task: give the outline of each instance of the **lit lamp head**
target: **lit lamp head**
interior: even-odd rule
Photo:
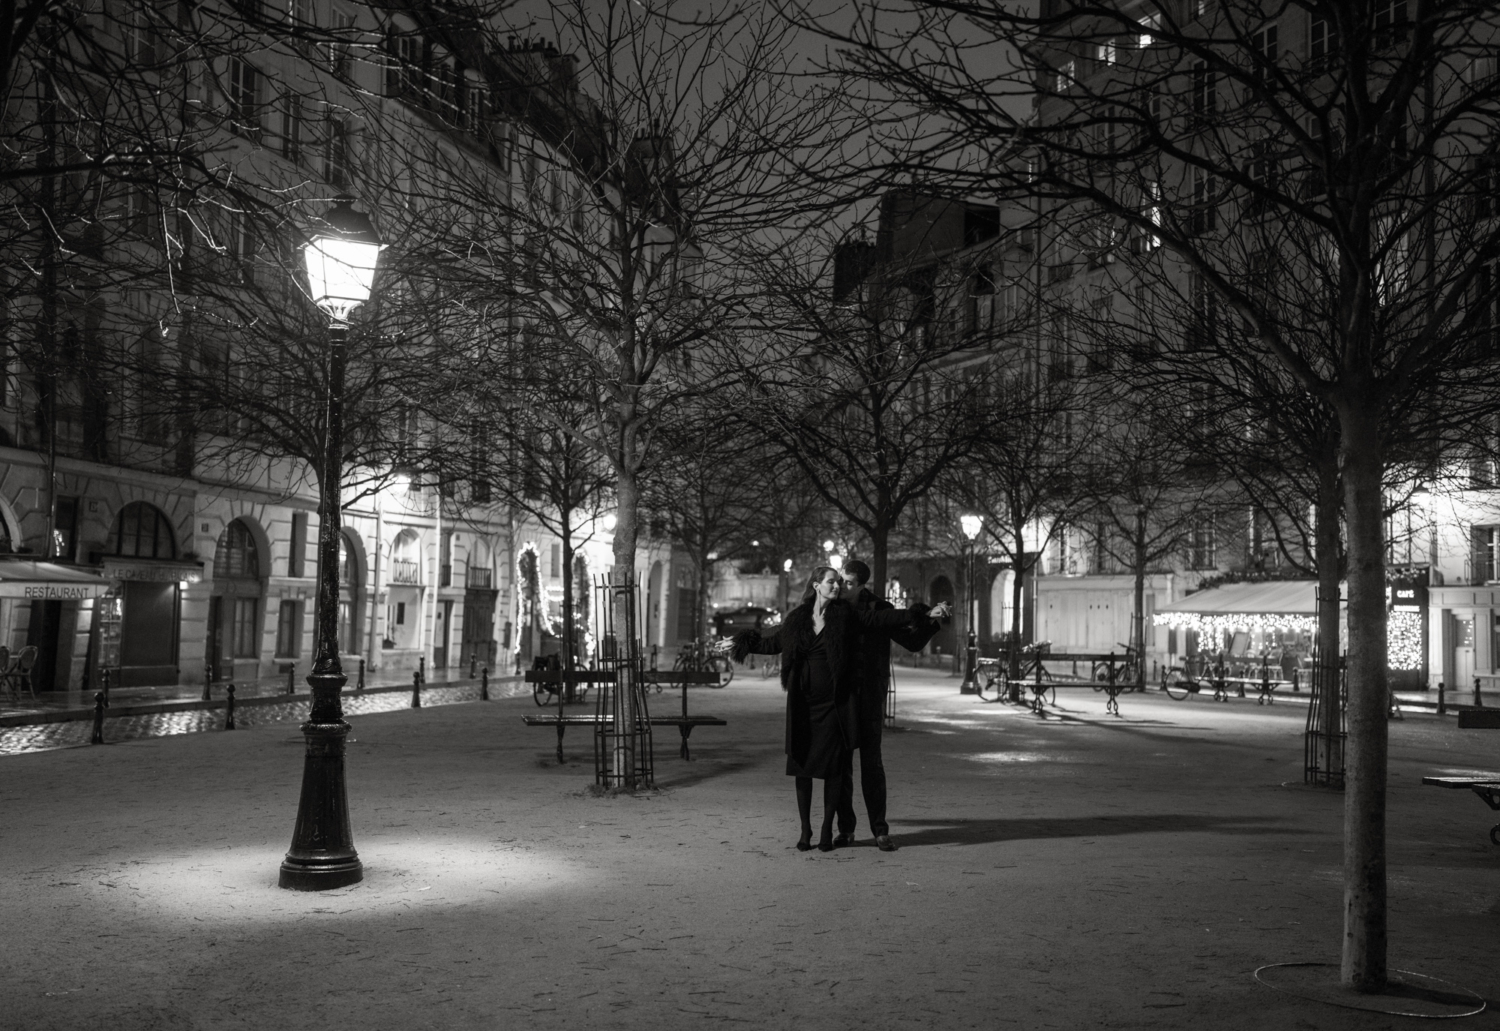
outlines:
[[[791,571],[793,563],[792,559],[788,558],[783,561],[783,570],[788,573]]]
[[[972,542],[976,540],[982,527],[983,517],[975,514],[964,514],[960,519],[962,530],[967,539]]]
[[[314,301],[336,323],[346,322],[352,309],[366,302],[370,297],[379,253],[382,245],[368,216],[352,209],[353,198],[341,197],[311,230],[304,252],[310,293]]]

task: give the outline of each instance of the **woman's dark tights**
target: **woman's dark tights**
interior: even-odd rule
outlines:
[[[833,847],[833,825],[843,781],[843,772],[836,772],[824,779],[824,814],[818,846],[820,851],[831,851]],[[801,831],[797,846],[800,851],[810,851],[812,830],[811,819],[811,809],[813,789],[813,777],[795,777],[795,784]]]

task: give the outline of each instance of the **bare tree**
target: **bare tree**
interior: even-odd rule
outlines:
[[[1500,80],[1483,73],[1496,32],[1496,10],[1461,0],[1422,3],[1318,0],[1284,9],[1244,0],[1199,4],[1044,3],[1035,17],[996,2],[927,3],[916,15],[921,28],[898,41],[880,37],[873,16],[848,38],[850,66],[899,101],[930,116],[898,143],[898,158],[982,178],[988,186],[1043,199],[1056,223],[1056,260],[1132,247],[1157,253],[1141,270],[1156,281],[1196,276],[1236,319],[1241,341],[1328,405],[1337,417],[1349,556],[1349,776],[1346,806],[1344,984],[1376,992],[1386,983],[1385,838],[1386,692],[1383,488],[1394,438],[1423,435],[1413,422],[1445,411],[1427,400],[1446,390],[1455,403],[1468,401],[1491,359],[1484,304],[1470,303],[1500,251],[1500,228],[1474,215],[1493,190],[1493,131]],[[1247,236],[1233,206],[1294,228],[1293,250],[1270,249],[1264,263],[1327,290],[1332,318],[1308,335],[1291,336],[1235,253]],[[976,46],[1000,42],[1019,56],[1013,72],[964,60]],[[1035,153],[1031,171],[977,163],[976,156]],[[1037,117],[1027,120],[1006,103],[1005,93],[1038,90]]]

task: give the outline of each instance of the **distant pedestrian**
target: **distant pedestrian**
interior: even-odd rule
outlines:
[[[921,651],[941,627],[940,619],[947,611],[942,604],[908,626],[891,629],[862,629],[857,703],[858,730],[856,747],[859,754],[861,789],[874,842],[882,852],[897,849],[889,834],[887,819],[887,784],[881,747],[884,717],[891,680],[891,645],[893,641],[911,652]],[[861,613],[894,610],[893,604],[876,596],[867,586],[871,570],[863,561],[851,560],[844,565],[845,597]],[[852,844],[858,820],[853,805],[852,753],[851,764],[841,782],[836,845]]]
[[[792,610],[771,638],[749,628],[734,636],[734,658],[741,662],[749,654],[781,654],[781,679],[787,694],[785,745],[787,775],[794,777],[801,831],[796,847],[802,852],[812,848],[811,808],[813,779],[824,780],[824,813],[818,849],[825,852],[834,849],[833,826],[844,778],[851,768],[849,753],[857,743],[858,725],[856,698],[858,693],[860,636],[863,629],[911,626],[920,615],[909,610],[859,611],[839,598],[844,584],[837,571],[827,566],[815,569],[799,606]]]

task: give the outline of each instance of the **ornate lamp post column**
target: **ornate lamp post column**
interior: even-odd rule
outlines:
[[[977,618],[974,589],[976,541],[982,527],[982,516],[966,514],[960,517],[962,531],[968,542],[965,574],[966,612],[965,621],[967,633],[966,638],[965,671],[960,687],[961,694],[977,693],[977,637],[976,628]]]
[[[302,786],[292,845],[280,867],[279,887],[297,890],[326,890],[345,886],[362,880],[362,865],[353,846],[345,783],[345,739],[350,727],[344,720],[339,693],[347,679],[340,668],[338,632],[342,454],[342,397],[349,312],[369,299],[381,244],[368,217],[351,209],[352,198],[340,198],[313,230],[304,251],[311,298],[330,317],[326,420],[320,479],[320,504],[318,604],[314,661],[307,679],[313,697],[309,717],[302,727],[306,744]]]

